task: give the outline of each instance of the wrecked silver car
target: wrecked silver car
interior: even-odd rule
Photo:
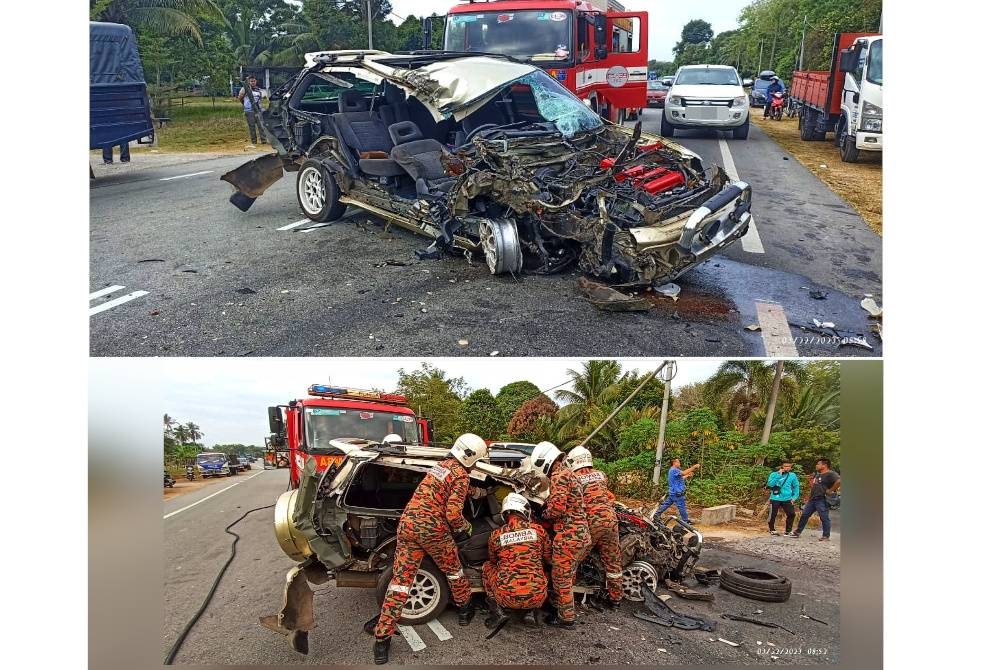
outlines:
[[[444,253],[483,254],[492,274],[548,274],[577,266],[585,273],[616,285],[636,286],[672,280],[745,235],[750,221],[751,189],[746,183],[731,181],[721,169],[706,169],[696,155],[664,139],[608,123],[545,72],[533,66],[499,57],[450,53],[388,54],[373,52],[330,52],[313,56],[314,63],[273,93],[269,109],[257,112],[276,153],[253,160],[221,177],[237,189],[229,200],[244,211],[286,171],[297,171],[297,199],[306,217],[321,222],[336,220],[352,205],[434,240],[420,257],[438,257]]]
[[[298,563],[286,575],[283,607],[279,613],[259,620],[264,626],[287,637],[292,648],[302,653],[308,653],[308,631],[315,627],[312,584],[321,584],[333,579],[338,587],[359,587],[375,589],[371,614],[381,605],[392,574],[398,519],[423,476],[451,453],[445,448],[354,440],[330,440],[331,445],[347,456],[339,464],[319,473],[308,458],[302,486],[282,494],[275,507],[275,534],[283,552]],[[692,574],[702,548],[702,535],[672,516],[670,526],[657,526],[619,504],[618,511],[625,597],[642,601],[642,584],[654,590],[661,579],[683,580]],[[464,514],[472,524],[471,537],[458,545],[460,557],[474,593],[483,592],[481,568],[488,558],[487,543],[491,532],[503,524],[497,487],[510,488],[529,498],[537,512],[549,494],[549,478],[520,468],[524,453],[506,448],[491,448],[488,461],[480,461],[470,470],[471,485],[486,495],[466,500]],[[419,568],[402,613],[402,625],[417,625],[437,618],[448,605],[448,581],[428,557]],[[595,551],[578,568],[575,592],[593,595],[603,589],[606,575]]]

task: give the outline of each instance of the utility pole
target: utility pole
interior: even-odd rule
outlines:
[[[776,45],[776,39],[777,31],[773,34],[772,41],[772,47],[769,62],[769,68],[767,69],[773,70],[774,65],[773,64],[774,56]]]
[[[769,440],[775,412],[777,399],[779,394],[783,371],[783,361],[779,360],[776,364],[774,381],[770,396],[766,414],[765,423],[761,440],[761,443],[766,445]]]
[[[368,26],[368,49],[373,51],[373,36],[372,17],[371,0],[367,0]]]
[[[800,46],[800,54],[798,66],[799,71],[804,70],[804,47],[807,25],[807,14],[803,19],[803,24],[801,41]]]
[[[762,57],[764,44],[764,40],[763,36],[760,40],[760,47],[758,64],[757,73],[758,75],[762,70]]]
[[[579,446],[584,446],[606,426],[632,399],[647,383],[667,365],[668,361],[664,361],[660,366],[646,376],[626,399],[602,421],[600,425],[596,428],[581,442]]]
[[[653,483],[658,485],[661,472],[661,465],[664,448],[665,434],[665,429],[667,421],[667,416],[671,382],[676,373],[676,362],[670,361],[667,366],[664,381],[664,390],[661,408],[659,431],[657,443],[656,456],[653,475]]]

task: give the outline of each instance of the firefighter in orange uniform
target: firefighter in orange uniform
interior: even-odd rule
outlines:
[[[622,564],[617,514],[614,508],[615,499],[613,493],[608,490],[606,474],[593,468],[593,460],[591,452],[583,446],[577,446],[570,450],[566,459],[566,466],[572,470],[583,489],[583,496],[593,545],[597,550],[605,571],[607,595],[606,604],[613,609],[618,607],[623,597],[622,582]]]
[[[555,533],[553,541],[552,575],[553,605],[557,611],[546,618],[547,623],[568,629],[575,628],[575,615],[573,586],[577,568],[591,546],[591,538],[584,504],[582,488],[573,473],[563,465],[564,454],[550,442],[541,442],[531,453],[529,467],[537,473],[550,477],[550,493],[541,517],[552,521]]]
[[[491,614],[487,621],[487,627],[495,628],[508,618],[499,608],[528,610],[540,607],[546,600],[548,580],[543,565],[552,561],[552,547],[550,538],[543,527],[530,520],[531,510],[529,501],[520,494],[510,493],[504,499],[501,510],[505,524],[491,533],[488,546],[489,557],[482,570],[484,588],[488,596],[487,604]]]
[[[403,511],[397,530],[397,543],[392,574],[378,621],[370,631],[366,624],[366,631],[375,634],[374,663],[387,664],[390,642],[422,559],[428,554],[447,578],[453,599],[458,607],[459,625],[468,625],[474,614],[471,598],[471,584],[463,572],[455,540],[466,539],[471,531],[471,523],[464,518],[462,511],[470,487],[469,469],[488,456],[488,446],[478,435],[464,434],[457,439],[451,450],[452,456],[436,465],[426,474]]]

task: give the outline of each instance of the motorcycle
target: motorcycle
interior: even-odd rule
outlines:
[[[176,482],[170,475],[166,470],[163,471],[164,479],[163,484],[164,488],[172,488]]]
[[[782,117],[784,108],[784,95],[780,92],[775,92],[772,96],[769,116],[773,119],[780,121]]]
[[[194,466],[188,465],[186,468],[186,472],[185,477],[190,481],[194,481],[196,475]]]

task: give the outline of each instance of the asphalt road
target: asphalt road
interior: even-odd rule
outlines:
[[[760,245],[749,236],[678,280],[683,290],[677,302],[658,297],[649,313],[614,314],[597,311],[578,293],[576,272],[547,277],[498,278],[490,276],[483,262],[452,258],[441,261],[417,261],[413,252],[429,242],[361,212],[320,228],[303,220],[294,196],[294,174],[285,177],[243,214],[227,202],[232,188],[218,177],[252,156],[161,156],[136,153],[131,165],[93,165],[97,178],[91,181],[91,354],[97,356],[288,356],[295,355],[340,356],[497,355],[850,356],[881,355],[881,343],[869,334],[874,351],[840,346],[792,327],[795,350],[775,350],[761,335],[744,327],[761,323],[761,304],[777,303],[779,321],[797,325],[831,321],[845,331],[867,332],[867,315],[858,304],[869,293],[881,304],[881,240],[844,201],[752,125],[748,141],[725,139],[720,134],[682,131],[676,139],[711,163],[730,166],[754,188],[754,214]],[[659,111],[644,112],[646,130],[657,132]],[[826,299],[810,299],[810,291],[819,291]]]
[[[454,609],[446,610],[434,627],[423,625],[412,628],[420,642],[411,646],[402,636],[394,638],[389,661],[394,664],[540,664],[601,664],[752,663],[775,664],[836,663],[839,658],[839,567],[784,558],[780,564],[736,543],[709,540],[699,564],[707,567],[746,566],[785,574],[793,581],[791,600],[776,604],[747,600],[712,586],[715,603],[669,600],[674,609],[701,615],[719,622],[715,633],[664,628],[635,618],[633,613],[644,609],[637,603],[628,603],[615,613],[580,608],[577,631],[532,630],[512,621],[496,638],[486,642],[481,612],[468,627],[458,627]],[[261,627],[257,618],[277,612],[281,605],[284,574],[294,564],[279,550],[271,529],[272,509],[252,513],[233,529],[240,534],[236,557],[213,599],[179,651],[176,664],[370,664],[372,639],[361,632],[361,624],[378,610],[372,590],[321,585],[316,594],[317,627],[310,635],[310,654],[305,658],[290,649],[283,637]],[[288,483],[286,470],[255,471],[235,484],[230,479],[164,504],[165,609],[163,644],[164,654],[196,610],[229,553],[231,539],[222,529],[249,509],[272,504]],[[739,614],[779,623],[797,634],[720,618],[721,613]],[[830,624],[824,625],[798,617],[803,606],[809,614]],[[740,644],[737,648],[718,641],[720,637]],[[789,544],[789,538],[772,538]]]

